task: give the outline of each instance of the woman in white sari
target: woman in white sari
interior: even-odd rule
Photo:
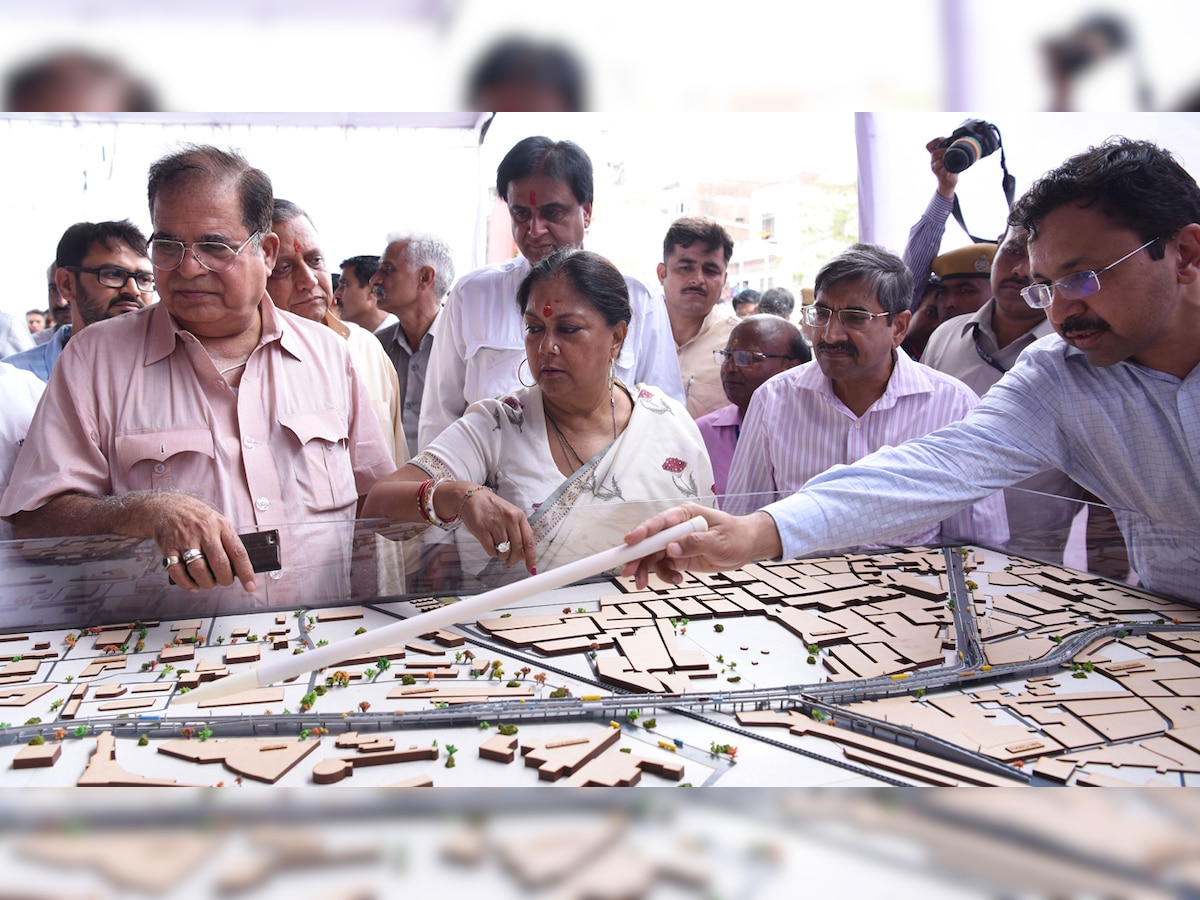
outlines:
[[[511,395],[475,402],[456,422],[398,472],[381,480],[369,493],[362,515],[428,522],[447,529],[463,524],[489,554],[508,567],[522,561],[529,569],[548,568],[620,543],[623,535],[646,516],[689,498],[703,502],[713,496],[712,470],[702,438],[685,408],[651,385],[626,386],[612,377],[612,367],[626,334],[631,314],[625,279],[611,263],[594,253],[567,247],[537,264],[521,286],[517,298],[525,319],[527,361],[534,385]]]

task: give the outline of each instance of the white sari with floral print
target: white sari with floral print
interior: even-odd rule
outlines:
[[[472,403],[463,416],[410,462],[432,476],[484,483],[499,496],[527,511],[538,545],[538,569],[545,569],[618,545],[629,530],[649,516],[689,499],[709,503],[714,496],[711,464],[698,429],[684,406],[652,386],[636,385],[632,390],[621,385],[633,399],[633,413],[627,426],[615,440],[565,480],[552,458],[540,388],[532,387],[511,395]]]

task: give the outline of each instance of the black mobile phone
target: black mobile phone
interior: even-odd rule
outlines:
[[[267,572],[277,570],[281,568],[279,533],[277,529],[265,531],[247,533],[238,535],[248,554],[254,572]],[[173,577],[168,577],[169,584],[174,585]]]
[[[266,572],[281,569],[281,561],[279,537],[278,529],[238,535],[248,553],[254,572]]]

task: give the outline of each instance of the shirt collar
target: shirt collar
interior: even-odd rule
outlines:
[[[160,301],[150,307],[150,322],[148,326],[144,359],[146,366],[158,362],[165,358],[175,349],[179,335],[186,333],[170,314],[165,304]],[[302,358],[300,344],[290,329],[285,327],[283,318],[265,293],[259,307],[262,320],[262,332],[258,346],[278,339],[283,348],[297,358]]]

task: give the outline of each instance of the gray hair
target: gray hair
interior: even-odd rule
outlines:
[[[455,279],[455,269],[450,247],[442,238],[427,232],[412,232],[396,231],[387,235],[386,246],[398,243],[404,244],[405,259],[411,267],[418,268],[429,266],[435,270],[434,289],[439,299],[448,293]]]
[[[913,281],[912,276],[902,259],[879,245],[864,243],[855,243],[826,263],[816,275],[813,294],[817,295],[839,284],[852,281],[865,280],[884,311],[888,313],[888,323],[892,321],[897,314],[909,308],[912,299]]]

